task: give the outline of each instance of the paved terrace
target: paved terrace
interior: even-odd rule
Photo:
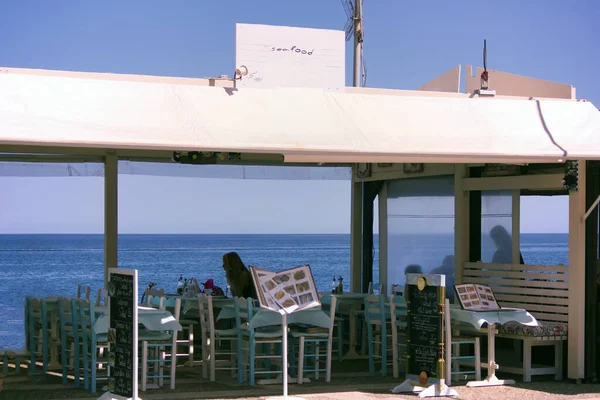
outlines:
[[[178,400],[223,399],[244,399],[248,400],[263,399],[268,396],[281,395],[282,389],[280,385],[259,386],[252,388],[245,384],[240,385],[225,372],[217,375],[217,382],[212,383],[202,380],[200,367],[191,368],[179,367],[177,373],[177,390],[161,389],[139,393],[143,400],[173,399]],[[379,375],[371,375],[365,372],[342,372],[334,374],[331,383],[327,384],[321,380],[302,385],[289,384],[289,394],[301,396],[308,400],[321,400],[396,399],[418,399],[417,395],[413,394],[396,395],[391,393],[391,389],[403,380],[390,377],[383,378]],[[600,399],[600,384],[577,384],[566,382],[556,382],[550,378],[538,377],[531,383],[520,383],[520,377],[499,373],[499,377],[514,378],[518,384],[513,386],[480,388],[468,388],[462,383],[453,387],[459,392],[459,399],[472,400],[508,400],[515,399],[526,400],[549,399]],[[27,375],[25,367],[19,377],[13,372],[3,378],[4,386],[0,394],[0,400],[56,400],[60,399],[81,400],[97,399],[103,392],[100,390],[94,394],[72,385],[62,386],[60,375],[44,374]],[[334,371],[363,371],[367,369],[366,361],[346,361],[342,364],[334,365]]]

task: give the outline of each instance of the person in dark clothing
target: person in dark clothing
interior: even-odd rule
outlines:
[[[503,264],[512,264],[512,239],[510,235],[504,227],[500,225],[497,225],[492,228],[490,232],[490,236],[494,243],[497,249],[492,258],[492,263]],[[524,264],[523,256],[520,253],[520,264]]]

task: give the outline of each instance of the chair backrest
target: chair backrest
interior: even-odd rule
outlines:
[[[252,298],[235,297],[234,300],[235,313],[236,327],[238,329],[243,329],[243,326],[248,323],[251,319],[253,314],[253,305]]]
[[[377,325],[382,324],[386,321],[387,310],[385,306],[385,295],[375,295],[373,294],[365,296],[364,303],[365,307],[364,314],[365,321],[368,323]]]
[[[384,293],[382,285],[383,284],[370,282],[369,285],[368,290],[368,294],[373,294],[378,295]]]
[[[326,294],[328,295],[324,295],[321,299],[321,304],[326,305],[328,306],[329,310],[330,323],[329,330],[329,336],[332,338],[335,321],[335,316],[337,304],[337,297],[330,294]]]
[[[76,326],[73,321],[73,317],[71,300],[67,298],[59,298],[58,303],[59,316],[59,320],[61,331],[65,331],[64,330],[68,324],[72,324],[75,331]]]
[[[82,298],[83,293],[82,292],[83,286],[82,284],[78,284],[76,296],[77,300],[78,299]],[[91,290],[90,286],[85,286],[85,299],[89,301]]]
[[[165,297],[164,296],[164,288],[158,289],[150,289],[146,288],[145,292],[145,296],[147,301],[147,306],[156,308],[160,308],[161,306],[160,299]]]
[[[82,286],[81,284],[78,284],[77,287],[76,297],[77,299],[81,298]]]
[[[161,299],[161,303],[162,303],[161,309],[168,311],[172,314],[177,321],[179,321],[180,317],[181,307],[181,299],[180,297],[176,297],[166,298],[162,297]]]
[[[398,328],[403,329],[407,329],[407,316],[408,318],[406,299],[401,295],[396,295],[392,294],[389,299],[390,310],[390,314],[392,326],[396,326]]]
[[[206,343],[207,338],[210,338],[210,343],[213,343],[215,334],[214,317],[214,311],[213,307],[212,296],[208,296],[204,294],[200,294],[198,298],[200,319],[200,323],[202,332],[203,343]]]
[[[95,332],[94,327],[95,319],[95,308],[94,304],[85,299],[75,299],[76,305],[75,307],[79,309],[79,327],[80,327],[84,342],[95,340]]]
[[[106,290],[101,288],[99,288],[97,293],[96,306],[102,306],[107,305],[106,299],[107,299],[108,294]]]
[[[398,295],[403,296],[404,294],[404,286],[399,284],[393,284],[391,288],[391,294],[394,295]]]

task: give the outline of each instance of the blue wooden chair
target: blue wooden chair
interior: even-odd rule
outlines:
[[[108,349],[107,333],[97,334],[95,328],[96,316],[95,305],[84,299],[74,299],[75,306],[79,313],[79,326],[81,330],[82,349],[83,357],[84,383],[84,388],[89,389],[91,393],[96,393],[97,381],[98,364],[106,364],[108,360],[99,360],[98,353],[100,348]]]
[[[253,313],[253,299],[236,298],[234,303],[236,314],[236,326],[241,332],[240,339],[238,339],[238,351],[246,350],[246,357],[243,357],[242,367],[248,367],[249,375],[249,382],[251,386],[255,386],[255,376],[259,374],[266,374],[268,378],[274,371],[271,370],[271,361],[275,359],[282,359],[281,348],[283,333],[280,320],[278,324],[272,325],[273,318],[264,313],[271,313],[268,311]],[[243,384],[244,376],[243,368],[238,368],[238,382]],[[257,360],[263,361],[266,367],[265,369],[256,369]],[[263,351],[260,355],[256,355],[256,346],[260,344]],[[248,342],[247,350],[243,348],[243,341]],[[271,351],[274,344],[276,348],[275,351]],[[280,369],[277,373],[281,373]]]
[[[143,329],[138,332],[138,341],[142,343],[141,378],[141,390],[146,391],[147,387],[147,383],[149,379],[157,381],[159,386],[162,386],[164,378],[169,378],[170,382],[170,388],[174,391],[175,385],[177,350],[177,331],[152,331]],[[162,299],[161,304],[161,308],[170,311],[174,318],[179,321],[181,306],[181,297]],[[169,376],[163,373],[165,364],[169,366]],[[148,365],[154,366],[153,372],[148,372]]]
[[[31,357],[30,363],[32,372],[36,370],[37,357],[41,356],[43,368],[44,373],[47,372],[48,366],[49,345],[50,331],[50,324],[48,320],[47,306],[45,301],[39,298],[27,297],[27,311],[29,352]]]
[[[398,378],[400,367],[405,365],[407,350],[407,345],[406,341],[407,335],[407,316],[408,318],[406,299],[401,295],[392,294],[389,299],[392,336],[393,371],[394,378]]]
[[[375,373],[375,360],[378,359],[381,363],[381,372],[382,376],[387,376],[388,350],[392,350],[388,346],[388,339],[391,343],[392,336],[392,332],[389,326],[391,319],[387,304],[385,303],[386,297],[383,293],[380,295],[369,295],[364,298],[364,320],[367,327],[369,359],[369,369],[370,373]]]
[[[79,324],[78,319],[78,314],[75,300],[64,298],[60,298],[58,303],[59,311],[60,338],[61,350],[62,378],[62,383],[66,385],[68,381],[68,374],[69,366],[73,370],[74,376],[74,382],[76,387],[80,387],[80,349],[81,345]]]
[[[223,370],[231,370],[233,376],[235,376],[235,372],[240,370],[237,365],[241,365],[242,357],[237,345],[241,338],[241,332],[237,327],[230,329],[216,329],[212,295],[211,297],[204,294],[200,294],[198,298],[200,316],[202,352],[202,358],[203,378],[206,379],[208,370],[210,366],[210,381],[216,381],[215,375],[216,369]],[[216,363],[219,358],[223,358],[224,355],[230,358],[230,364],[226,366],[217,368]],[[224,341],[230,343],[230,349],[219,348],[216,344]]]
[[[449,300],[445,298],[445,313],[444,317],[445,331],[446,355],[446,383],[449,387],[453,380],[457,380],[462,376],[475,376],[475,381],[481,381],[480,350],[480,341],[478,336],[459,336],[460,328],[454,330],[451,321]],[[459,350],[461,345],[473,345],[473,354],[469,355],[460,355]],[[468,365],[468,367],[462,368],[464,365]],[[458,377],[453,379],[454,376]]]
[[[319,372],[325,372],[326,376],[326,382],[331,382],[331,367],[333,343],[333,334],[337,301],[337,297],[330,295],[326,295],[321,298],[321,304],[329,306],[330,328],[318,328],[312,331],[291,330],[291,336],[298,342],[298,352],[297,383],[303,384],[304,373],[313,372],[315,375],[315,379],[319,379]],[[320,366],[320,359],[325,359],[325,368]],[[325,354],[320,350],[325,348]]]

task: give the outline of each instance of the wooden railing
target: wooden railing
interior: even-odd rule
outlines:
[[[494,292],[499,305],[503,307],[512,307],[526,309],[540,321],[545,322],[555,322],[568,323],[568,266],[561,265],[555,266],[549,266],[518,264],[490,264],[478,262],[477,263],[464,263],[463,276],[464,283],[477,283],[490,286]]]

